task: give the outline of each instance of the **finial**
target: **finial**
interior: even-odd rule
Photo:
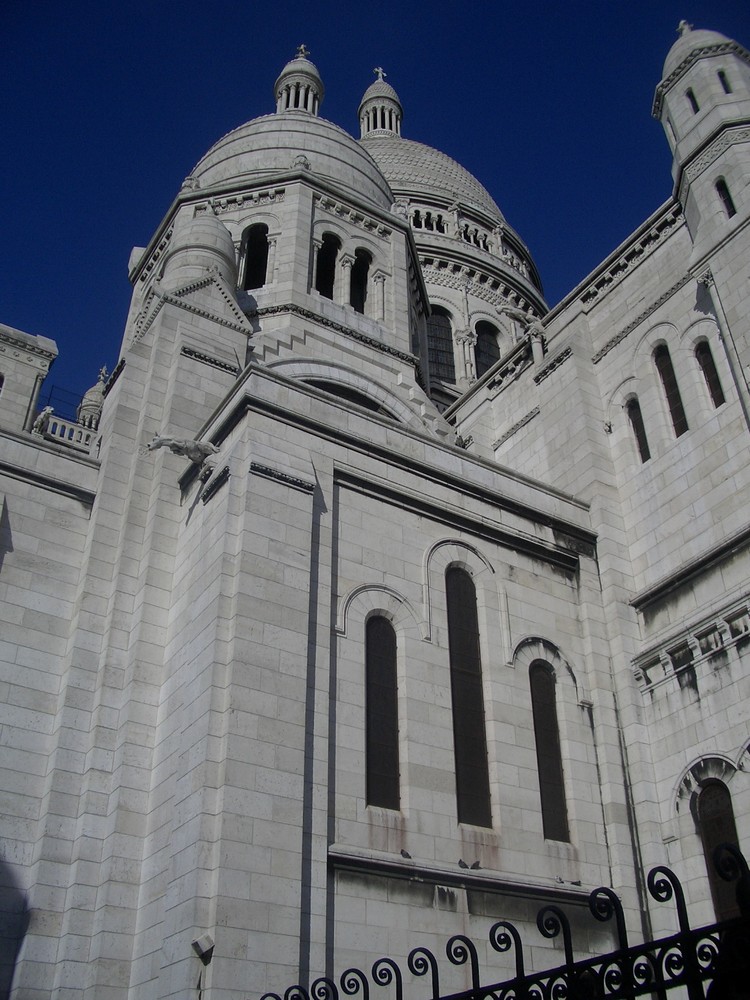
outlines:
[[[104,382],[107,380],[109,373],[106,365],[103,365],[99,373],[99,381]]]
[[[386,74],[382,67],[378,66],[373,69],[373,72],[377,75],[379,80],[381,81],[385,78]]]
[[[682,37],[693,30],[693,25],[689,23],[683,18],[679,23],[677,29],[678,32]]]
[[[297,54],[297,58],[306,58],[310,54],[310,50],[303,44],[298,45]]]

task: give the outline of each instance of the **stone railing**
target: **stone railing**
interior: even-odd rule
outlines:
[[[85,427],[73,421],[69,421],[52,414],[49,419],[49,423],[42,433],[45,439],[64,444],[87,454],[91,451],[97,437],[96,431]]]

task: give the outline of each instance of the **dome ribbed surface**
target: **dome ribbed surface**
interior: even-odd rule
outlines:
[[[360,142],[377,163],[395,194],[416,197],[422,196],[429,201],[432,195],[478,208],[499,223],[505,221],[502,213],[490,194],[478,180],[456,161],[447,155],[431,147],[414,141],[393,136],[365,136]]]
[[[383,80],[380,79],[373,82],[367,89],[364,94],[360,103],[360,108],[368,99],[379,98],[388,98],[394,101],[400,105],[401,103],[397,93],[394,88]]]
[[[281,172],[292,170],[300,153],[306,157],[312,174],[327,179],[356,197],[368,199],[388,211],[393,201],[393,196],[381,172],[356,140],[341,128],[327,120],[296,110],[254,119],[221,138],[197,164],[192,173],[202,190],[251,178],[255,180],[270,179]]]

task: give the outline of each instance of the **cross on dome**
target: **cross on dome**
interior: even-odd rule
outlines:
[[[677,29],[678,32],[682,37],[693,30],[693,25],[689,23],[685,19],[681,19],[679,23]]]
[[[303,43],[298,46],[297,51],[297,58],[306,58],[310,54],[310,50],[306,47],[304,43]]]
[[[383,68],[378,66],[373,69],[373,72],[377,75],[379,80],[383,80],[387,74],[383,69]]]

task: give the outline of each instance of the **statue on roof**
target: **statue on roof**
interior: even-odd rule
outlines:
[[[685,19],[681,19],[679,23],[677,29],[678,32],[682,37],[693,30],[693,25],[689,23]]]

